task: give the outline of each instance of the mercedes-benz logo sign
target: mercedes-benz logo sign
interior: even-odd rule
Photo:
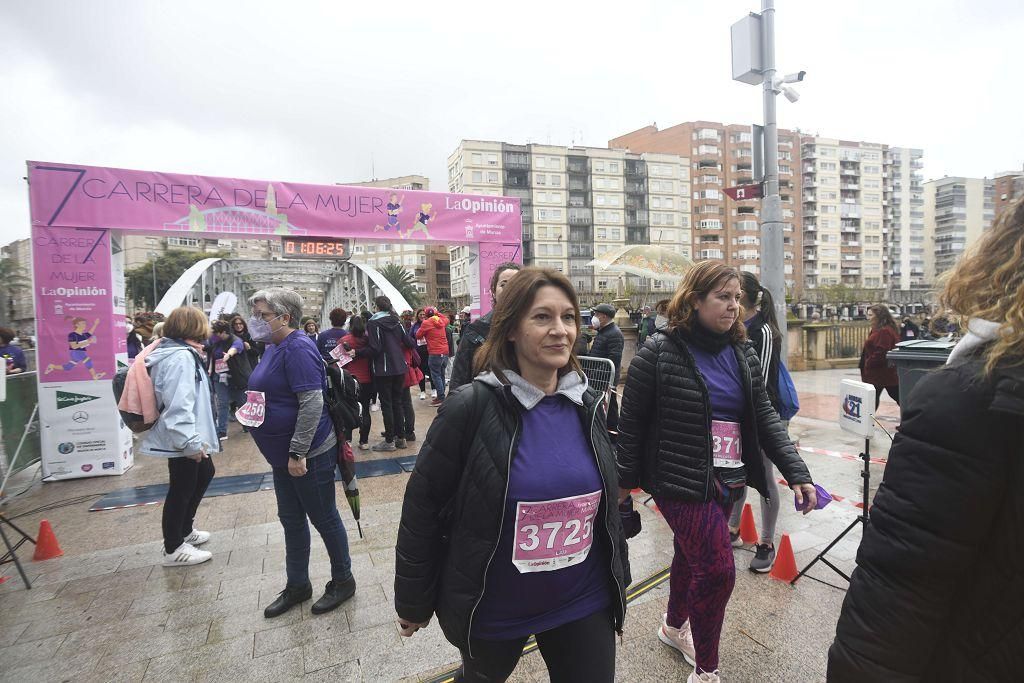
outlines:
[[[78,423],[83,423],[89,420],[89,416],[87,412],[83,411],[76,411],[72,416],[72,420]]]

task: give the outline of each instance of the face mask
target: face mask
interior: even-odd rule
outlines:
[[[248,326],[250,335],[254,341],[270,342],[273,332],[270,325],[270,321],[266,321],[261,318],[256,316],[251,316],[248,322]],[[278,316],[270,320],[276,320],[282,316]]]

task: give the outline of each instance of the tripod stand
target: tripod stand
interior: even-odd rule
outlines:
[[[0,559],[0,564],[13,561],[27,589],[31,589],[31,585],[27,576],[16,554],[16,550],[20,547],[27,541],[36,544],[35,540],[0,512],[0,535],[7,551]],[[4,525],[10,526],[20,537],[13,546],[4,530]]]
[[[826,565],[849,582],[851,578],[827,559],[826,555],[836,545],[858,524],[862,524],[866,527],[869,522],[868,512],[869,508],[870,456],[870,438],[865,438],[864,451],[858,455],[863,460],[863,468],[861,474],[863,481],[863,506],[860,515],[855,519],[823,550],[806,566],[798,574],[789,584],[793,585],[819,561]]]

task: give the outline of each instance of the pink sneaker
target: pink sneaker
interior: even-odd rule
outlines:
[[[664,643],[680,652],[691,666],[696,666],[695,661],[695,650],[691,631],[689,621],[685,622],[680,628],[673,628],[667,625],[667,614],[663,616],[663,622],[659,629],[658,634],[659,639]]]

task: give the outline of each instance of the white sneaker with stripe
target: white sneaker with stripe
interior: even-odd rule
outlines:
[[[208,541],[211,536],[210,532],[193,529],[189,535],[184,538],[184,542],[194,546],[198,546]]]
[[[202,563],[211,559],[212,553],[198,549],[185,541],[173,553],[164,553],[163,558],[162,565],[170,567],[177,566],[189,566]]]

